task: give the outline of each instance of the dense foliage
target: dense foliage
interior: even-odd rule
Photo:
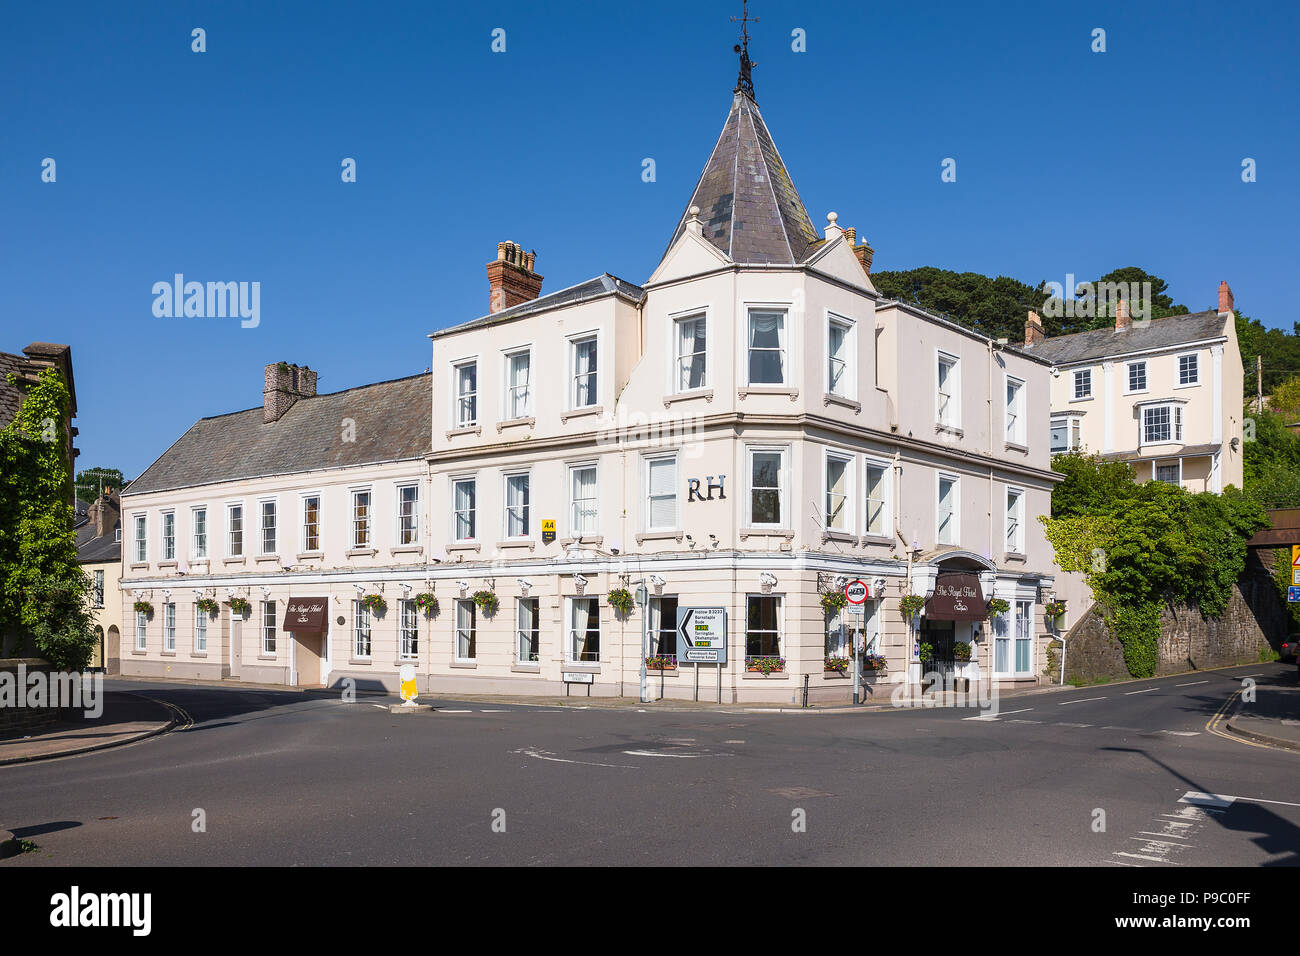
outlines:
[[[95,643],[89,579],[78,565],[72,518],[72,486],[69,475],[68,440],[65,423],[71,399],[62,375],[47,368],[27,391],[16,418],[0,431],[0,634],[6,638],[5,649],[20,654],[37,653],[62,670],[81,668],[89,659]]]
[[[1053,456],[1053,469],[1068,476],[1053,494],[1053,517],[1041,517],[1062,569],[1081,573],[1107,612],[1112,631],[1123,644],[1130,673],[1140,677],[1154,673],[1161,606],[1177,602],[1198,607],[1205,617],[1218,617],[1226,607],[1233,587],[1245,567],[1246,539],[1269,523],[1260,505],[1232,486],[1222,494],[1192,493],[1164,482],[1137,483],[1097,457],[1073,453]]]
[[[1244,491],[1250,498],[1266,508],[1285,507],[1300,507],[1300,438],[1285,427],[1287,418],[1269,411],[1259,412],[1246,411],[1247,431],[1243,451]]]

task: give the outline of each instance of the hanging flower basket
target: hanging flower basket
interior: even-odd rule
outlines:
[[[870,653],[863,656],[863,669],[866,671],[874,671],[879,672],[887,669],[887,660],[885,656],[880,654]]]
[[[209,598],[201,598],[196,603],[196,607],[199,611],[207,614],[214,617],[219,611],[219,604],[215,599]]]
[[[834,615],[847,605],[847,598],[842,591],[821,591],[820,600],[824,613],[828,616]]]
[[[971,645],[967,642],[955,642],[953,646],[953,657],[955,662],[970,662],[972,653]]]
[[[376,615],[383,615],[387,609],[387,605],[386,601],[382,595],[375,593],[365,595],[361,600],[362,606]]]
[[[646,665],[647,669],[667,671],[675,670],[679,667],[675,655],[653,655],[646,658]]]
[[[133,608],[136,613],[144,613],[147,615],[153,615],[153,606],[150,602],[142,600],[138,600],[133,603]]]
[[[1059,626],[1066,612],[1066,600],[1058,599],[1047,603],[1045,606],[1045,613],[1048,619],[1052,621],[1055,626]]]
[[[842,674],[846,672],[849,666],[850,662],[847,657],[835,656],[827,656],[824,660],[824,669],[829,672],[836,672]]]
[[[437,597],[432,592],[420,592],[414,598],[417,609],[424,612],[427,617],[432,617],[438,614],[440,609]]]
[[[499,600],[493,591],[487,590],[480,590],[473,593],[472,598],[475,604],[483,613],[486,617],[491,618],[496,614],[499,608]]]
[[[1010,610],[1010,603],[1004,599],[998,598],[993,598],[987,602],[986,609],[988,613],[988,617],[991,618],[1005,614]]]
[[[925,596],[913,594],[904,595],[900,600],[900,608],[905,618],[910,621],[917,615],[924,606],[925,602]]]
[[[755,656],[746,658],[746,667],[748,672],[756,672],[766,674],[784,672],[786,663],[785,658],[770,656]]]
[[[251,613],[251,603],[245,598],[234,597],[229,600],[228,604],[233,614],[246,617]]]
[[[634,599],[631,593],[625,588],[617,588],[609,591],[607,595],[607,604],[623,617],[631,613],[634,606]]]

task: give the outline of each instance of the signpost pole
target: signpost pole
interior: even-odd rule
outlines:
[[[699,663],[697,662],[693,665],[694,677],[694,700],[698,703],[699,697]]]

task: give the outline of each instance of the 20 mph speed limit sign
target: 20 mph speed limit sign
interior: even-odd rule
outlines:
[[[869,596],[869,589],[866,582],[859,579],[847,584],[844,589],[844,593],[847,600],[850,604],[859,605],[865,603]]]

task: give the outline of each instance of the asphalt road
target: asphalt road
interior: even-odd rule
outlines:
[[[435,714],[393,716],[373,698],[353,703],[286,692],[113,681],[113,689],[132,689],[180,707],[193,724],[127,747],[41,763],[0,768],[0,824],[41,848],[1,862],[0,867],[41,865],[806,864],[1129,866],[1252,866],[1300,864],[1300,754],[1225,739],[1206,728],[1247,675],[1258,675],[1262,695],[1272,681],[1295,683],[1295,666],[1270,664],[1151,681],[1004,698],[996,720],[975,710],[925,709],[843,714],[772,714],[563,708],[445,701]],[[1188,792],[1235,797],[1208,807]]]

